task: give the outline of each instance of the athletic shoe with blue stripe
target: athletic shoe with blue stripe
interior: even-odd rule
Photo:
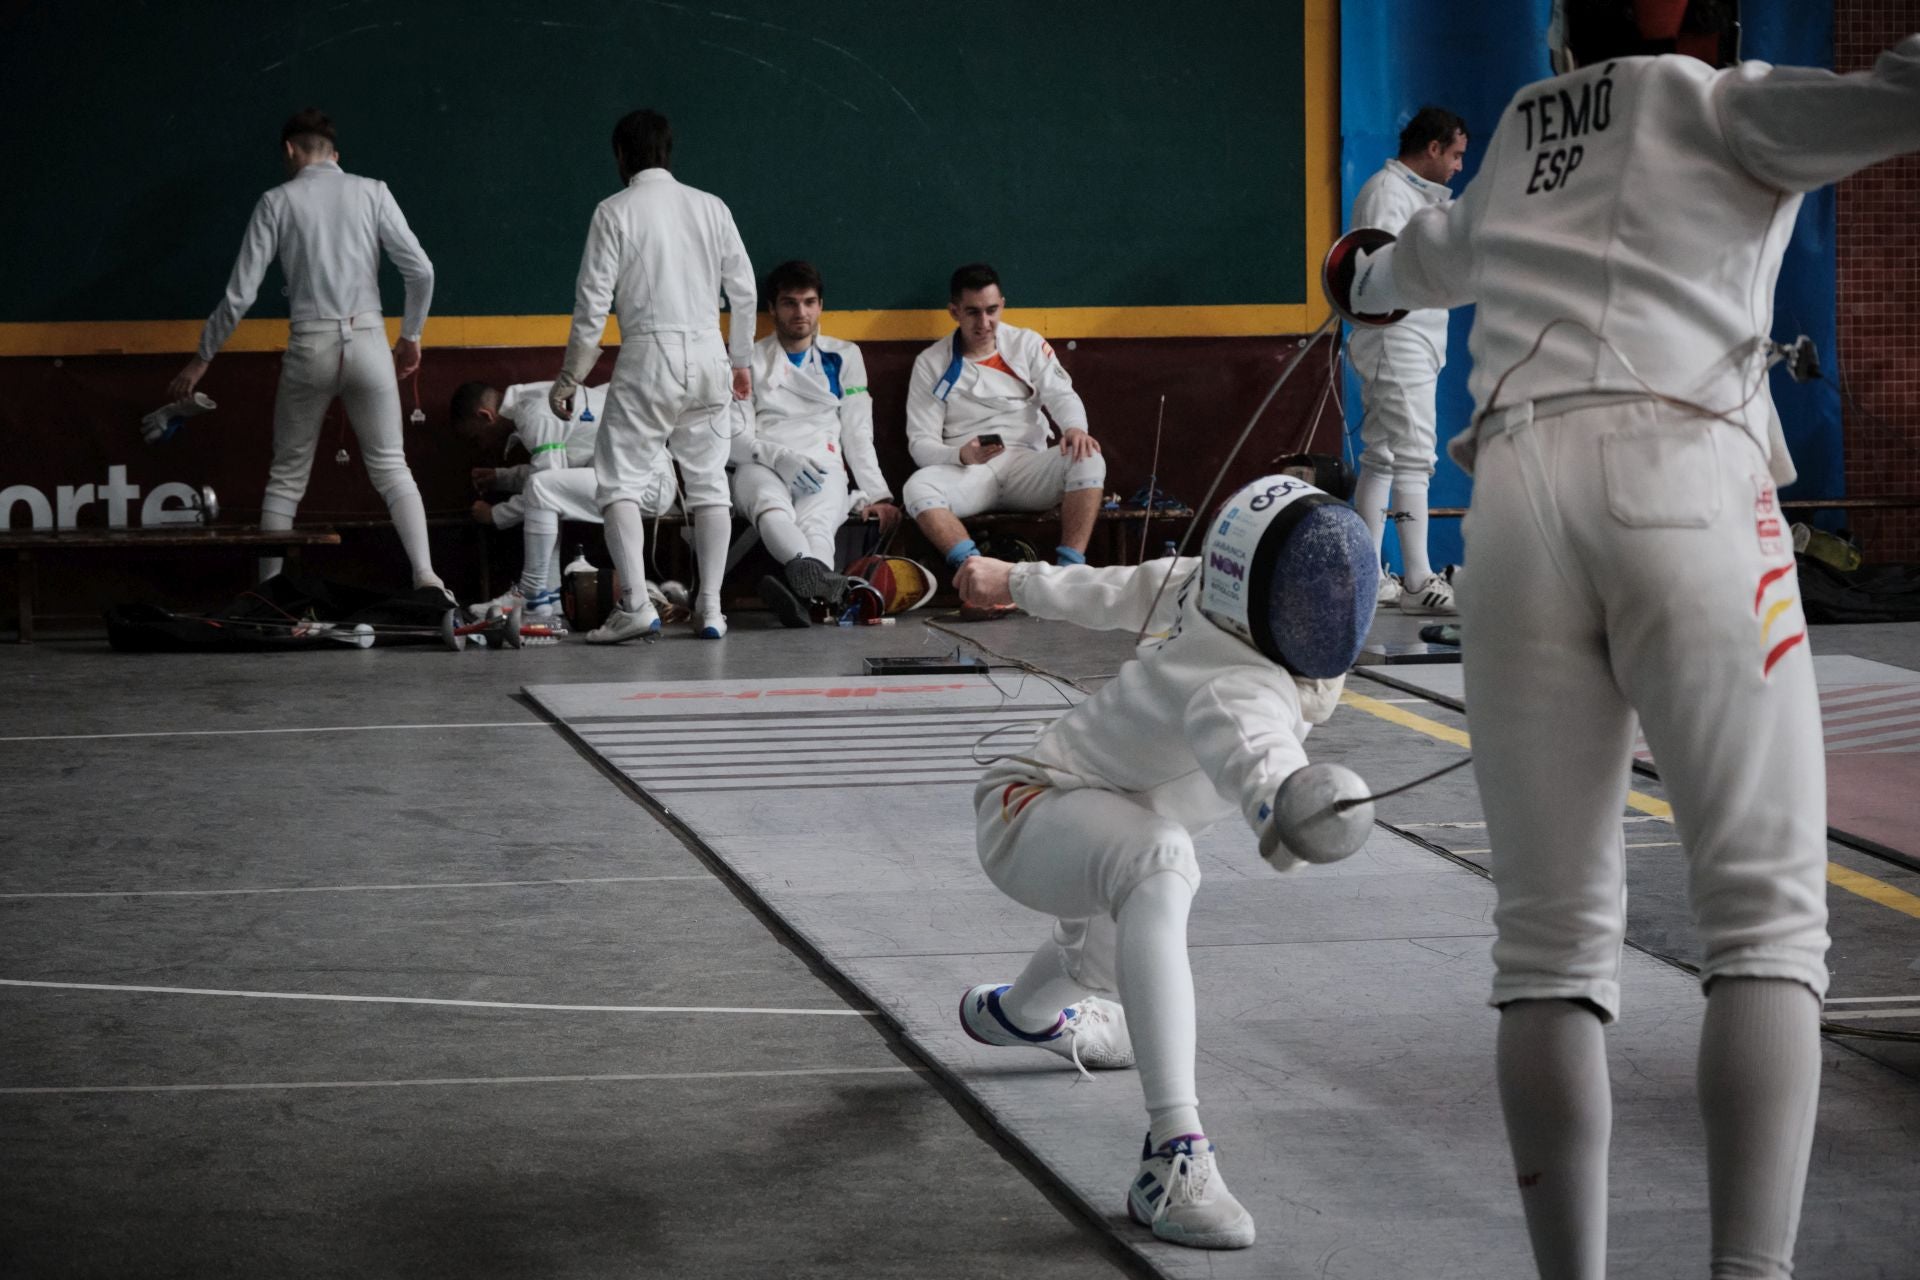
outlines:
[[[1092,996],[1062,1010],[1053,1027],[1038,1033],[1021,1030],[1006,1017],[999,1001],[1009,985],[988,983],[970,988],[963,997],[959,1011],[964,1032],[977,1042],[1000,1047],[1030,1046],[1045,1049],[1068,1059],[1084,1073],[1089,1069],[1122,1069],[1134,1066],[1134,1056],[1122,1007],[1115,1002]]]
[[[1216,1166],[1213,1145],[1203,1134],[1180,1135],[1154,1148],[1149,1133],[1138,1174],[1129,1187],[1127,1199],[1128,1216],[1161,1239],[1187,1247],[1209,1249],[1240,1249],[1253,1245],[1256,1227],[1250,1214],[1228,1190]]]

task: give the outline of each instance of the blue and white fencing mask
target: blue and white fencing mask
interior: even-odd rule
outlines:
[[[1370,627],[1378,591],[1379,567],[1371,535],[1356,511],[1302,480],[1286,476],[1266,476],[1242,488],[1224,502],[1210,524],[1204,546],[1200,608],[1212,622],[1249,643],[1264,656],[1300,677],[1323,679],[1341,676],[1354,664]]]

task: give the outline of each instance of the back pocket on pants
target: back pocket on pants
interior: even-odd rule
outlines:
[[[1715,440],[1706,425],[1689,424],[1637,430],[1608,436],[1602,440],[1602,463],[1608,508],[1624,526],[1639,528],[1705,528],[1712,525],[1719,515],[1722,499]]]

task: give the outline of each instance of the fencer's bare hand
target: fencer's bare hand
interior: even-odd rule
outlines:
[[[397,377],[406,378],[417,372],[421,364],[421,348],[418,340],[402,338],[395,343],[394,352]]]
[[[752,392],[752,374],[750,368],[743,367],[732,369],[732,390],[733,398],[737,401],[744,401],[750,399]]]
[[[961,446],[958,454],[960,462],[966,465],[977,465],[987,462],[1005,451],[1005,445],[983,445],[975,436]]]
[[[1009,606],[1014,603],[1010,590],[1011,563],[983,556],[971,556],[963,563],[956,573],[954,581],[955,587],[965,604],[978,607]]]
[[[196,357],[189,361],[169,385],[167,392],[170,402],[184,399],[192,395],[198,383],[208,368],[208,363]]]
[[[476,467],[471,469],[470,476],[473,487],[476,493],[486,493],[497,480],[497,469],[489,467]]]
[[[473,520],[477,523],[485,525],[492,525],[492,504],[482,500],[476,500],[470,509]]]
[[[1101,453],[1101,447],[1086,431],[1076,428],[1070,428],[1063,433],[1060,448],[1063,455],[1070,461],[1080,461]]]
[[[877,521],[879,534],[883,537],[890,535],[899,525],[903,517],[903,511],[898,505],[888,502],[872,502],[866,508],[864,514],[870,519]]]

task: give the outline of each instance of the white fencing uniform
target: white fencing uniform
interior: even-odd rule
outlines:
[[[806,544],[808,555],[831,568],[836,564],[835,535],[850,514],[892,497],[879,465],[873,439],[872,406],[864,360],[856,344],[819,334],[797,367],[774,334],[766,336],[753,347],[752,456],[735,467],[732,484],[735,511],[758,528],[766,517],[791,521]],[[775,468],[785,454],[807,458],[824,477],[819,492],[794,495],[788,482]],[[857,488],[848,490],[849,468]]]
[[[998,328],[996,358],[1005,368],[963,357],[960,334],[933,343],[915,359],[908,393],[907,430],[910,453],[919,468],[902,489],[906,513],[915,517],[930,509],[945,508],[961,519],[991,509],[1044,510],[1058,503],[1064,493],[1104,487],[1106,463],[1100,453],[1072,462],[1050,445],[1049,414],[1060,431],[1088,429],[1085,408],[1049,344],[1037,332],[1002,323]],[[999,433],[1006,451],[981,465],[959,463],[960,447],[982,433]]]
[[[1772,482],[1792,477],[1790,460],[1774,444],[1764,376],[1774,285],[1802,192],[1920,145],[1920,37],[1911,37],[1862,77],[1749,63],[1720,73],[1684,56],[1621,59],[1522,89],[1503,114],[1480,172],[1455,206],[1416,214],[1396,245],[1369,259],[1363,307],[1479,305],[1471,339],[1478,417],[1451,449],[1477,476],[1468,530],[1473,562],[1461,588],[1466,685],[1500,898],[1495,999],[1579,998],[1613,1016],[1623,923],[1621,812],[1636,710],[1670,793],[1689,862],[1706,982],[1722,976],[1786,977],[1825,992],[1825,795],[1819,714],[1791,554]],[[1709,408],[1714,418],[1651,400],[1649,389]]]
[[[405,461],[397,380],[381,314],[377,271],[383,249],[400,271],[406,287],[401,337],[418,341],[425,323],[433,287],[433,269],[384,182],[344,173],[334,161],[305,164],[289,181],[266,192],[255,207],[223,299],[205,324],[197,355],[210,362],[254,301],[267,268],[277,257],[286,281],[291,318],[289,344],[282,364],[274,411],[274,457],[262,503],[264,526],[288,528],[305,492],[327,408],[337,395],[358,439],[368,475],[395,518],[418,578],[432,573],[426,559],[424,515],[407,511],[420,505],[418,490]]]
[[[751,265],[729,210],[718,198],[681,184],[664,168],[648,168],[633,177],[626,188],[596,207],[578,276],[573,324],[561,376],[576,385],[593,369],[609,310],[617,310],[622,336],[594,462],[601,507],[623,499],[640,501],[659,453],[669,449],[683,472],[686,507],[726,506],[727,404],[731,398],[730,368],[749,365],[756,295]],[[723,343],[717,317],[723,292],[733,317],[728,340]]]

